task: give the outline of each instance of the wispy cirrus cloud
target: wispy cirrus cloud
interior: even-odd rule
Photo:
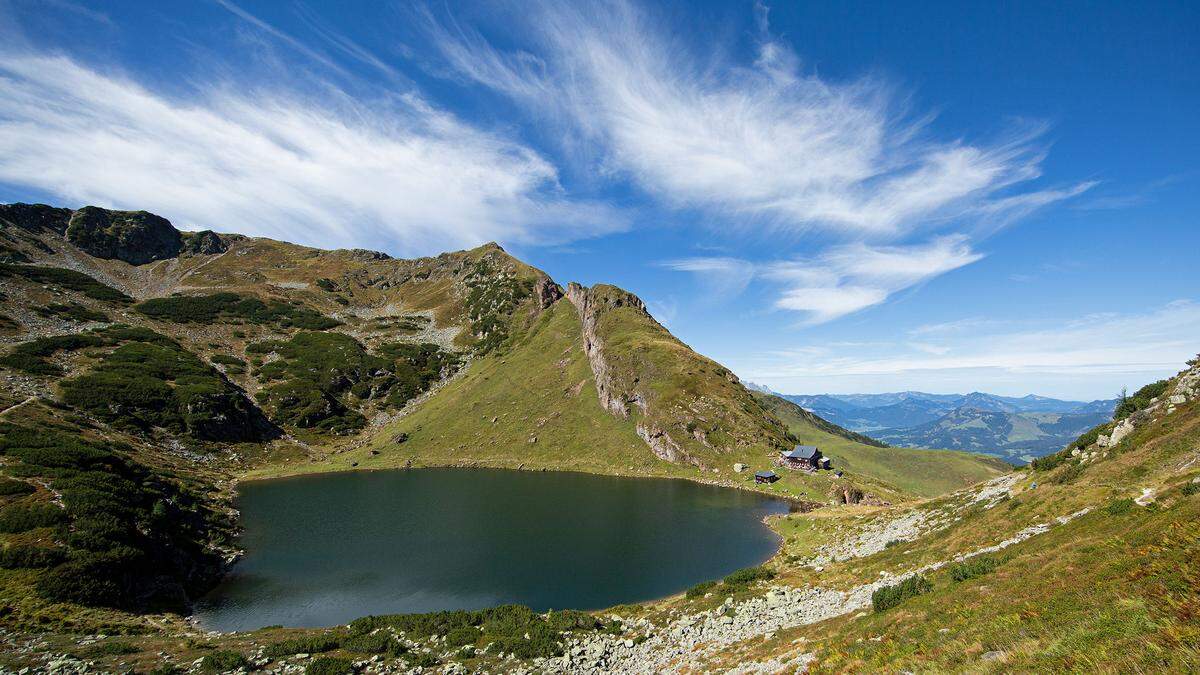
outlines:
[[[0,182],[36,189],[68,203],[154,210],[186,227],[203,227],[275,237],[323,247],[368,246],[405,254],[425,254],[492,241],[546,244],[593,236],[625,228],[626,217],[610,205],[571,198],[560,185],[556,165],[535,150],[504,135],[479,129],[429,101],[411,87],[367,101],[318,76],[307,77],[303,91],[280,78],[266,89],[234,80],[202,85],[184,96],[157,92],[130,77],[96,70],[67,56],[9,49],[0,51]],[[346,72],[327,55],[264,22],[231,2],[220,2],[243,22],[319,65],[344,76]],[[353,58],[388,68],[352,42],[340,42]]]
[[[756,276],[776,283],[780,289],[773,304],[777,308],[805,313],[808,324],[824,323],[881,303],[894,294],[933,278],[981,259],[983,255],[971,249],[963,235],[949,235],[936,238],[926,244],[905,246],[874,246],[858,243],[832,247],[813,259],[768,262],[756,264],[746,260],[724,257],[700,257],[669,261],[665,265],[671,269],[693,273],[722,288],[741,290]]]
[[[419,13],[433,42],[457,75],[500,91],[543,115],[549,112],[595,141],[600,160],[615,171],[627,173],[651,193],[676,206],[707,208],[754,218],[780,229],[823,228],[854,236],[890,239],[947,219],[1018,210],[1068,197],[1087,185],[1015,194],[1005,192],[1041,175],[1040,125],[1026,126],[991,144],[935,139],[927,127],[933,116],[912,116],[887,84],[872,78],[838,84],[805,72],[793,49],[770,35],[763,6],[757,7],[760,31],[754,62],[745,64],[704,55],[656,26],[646,12],[623,0],[610,0],[580,7],[546,2],[529,7],[529,49],[501,51],[471,28],[425,10]],[[704,45],[711,55],[724,53],[720,46]]]

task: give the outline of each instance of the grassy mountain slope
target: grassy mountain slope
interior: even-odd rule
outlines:
[[[755,394],[788,428],[803,443],[817,445],[825,455],[830,456],[837,467],[858,474],[869,475],[902,491],[923,496],[934,496],[991,478],[1011,470],[1011,466],[994,458],[959,452],[886,447],[862,442],[863,436],[843,429],[825,421],[791,402],[774,395]]]
[[[988,490],[964,491],[896,512],[852,510],[790,516],[777,524],[787,538],[783,560],[804,560],[859,537],[895,537],[892,545],[843,550],[841,561],[826,562],[820,575],[783,565],[783,575],[832,588],[853,589],[872,579],[900,579],[917,571],[929,582],[928,591],[883,611],[845,612],[835,618],[778,632],[766,641],[720,655],[713,666],[736,654],[739,663],[805,650],[811,672],[882,671],[951,672],[1192,672],[1200,665],[1200,531],[1194,526],[1200,514],[1200,366],[1193,365],[1123,423],[1087,435],[1057,455],[1003,479]],[[924,523],[914,529],[883,526],[904,521]],[[1115,444],[1104,441],[1117,427],[1126,427]]]

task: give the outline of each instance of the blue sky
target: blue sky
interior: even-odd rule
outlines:
[[[1200,349],[1200,231],[1196,216],[1200,192],[1200,8],[1194,3],[859,3],[412,2],[154,3],[0,0],[0,200],[152,209],[182,227],[244,232],[325,247],[365,247],[409,257],[494,241],[563,282],[612,283],[637,293],[678,337],[744,377],[787,393],[975,390],[1093,399],[1170,374]]]

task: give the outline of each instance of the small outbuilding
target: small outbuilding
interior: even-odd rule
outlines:
[[[824,460],[826,466],[822,467],[822,454],[817,446],[807,445],[797,445],[792,451],[780,451],[780,464],[792,468],[814,471],[819,468],[828,468],[828,460]]]
[[[769,484],[779,480],[780,477],[773,471],[768,470],[755,473],[755,482],[762,484]]]

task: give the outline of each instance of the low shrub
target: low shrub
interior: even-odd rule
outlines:
[[[1121,420],[1138,411],[1149,407],[1151,399],[1158,397],[1165,393],[1170,383],[1164,379],[1144,386],[1131,396],[1125,396],[1124,393],[1114,412],[1113,420]]]
[[[447,646],[452,647],[458,647],[476,644],[480,638],[481,634],[479,630],[474,627],[467,626],[463,626],[451,630],[446,634],[445,639]]]
[[[1135,505],[1135,501],[1131,498],[1122,498],[1110,502],[1105,508],[1105,512],[1109,515],[1122,515],[1132,511]]]
[[[1200,494],[1200,483],[1194,482],[1188,482],[1181,490],[1181,494],[1184,496],[1190,496]]]
[[[1081,462],[1074,462],[1063,468],[1058,471],[1049,478],[1048,482],[1055,484],[1064,484],[1072,482],[1084,472],[1084,464]]]
[[[28,545],[9,545],[0,550],[0,568],[10,569],[29,568],[47,568],[56,566],[65,560],[65,553],[62,549]]]
[[[685,596],[686,598],[691,599],[702,597],[716,588],[718,582],[712,581],[704,581],[706,582],[701,582],[687,589]]]
[[[268,646],[265,651],[266,655],[274,658],[290,656],[301,653],[320,653],[334,650],[339,648],[340,642],[337,637],[330,635],[317,635],[286,640]]]
[[[259,414],[245,397],[213,368],[179,345],[168,340],[143,341],[138,339],[126,342],[108,354],[89,373],[59,383],[64,403],[89,412],[118,427],[144,431],[159,427],[205,440],[226,441],[257,440],[263,427]]]
[[[72,270],[61,268],[13,264],[0,264],[0,278],[11,277],[19,277],[38,284],[51,285],[64,289],[77,291],[92,299],[120,303],[133,302],[131,297],[85,274]]]
[[[760,581],[774,579],[777,573],[772,569],[762,566],[740,569],[724,577],[723,584],[730,586],[746,586]]]
[[[306,666],[305,671],[306,675],[348,675],[354,673],[353,663],[349,659],[337,657],[323,656],[313,660]]]
[[[949,577],[956,582],[964,581],[991,573],[1000,565],[999,559],[993,556],[984,555],[970,558],[949,568]]]
[[[246,362],[242,359],[230,355],[222,354],[215,354],[209,358],[211,362],[224,365],[246,366]]]
[[[39,375],[55,375],[63,373],[61,368],[47,361],[47,357],[51,356],[60,351],[74,351],[106,344],[106,340],[93,333],[83,333],[81,334],[44,337],[18,345],[0,359],[0,366]]]
[[[77,322],[105,322],[109,321],[108,315],[88,308],[77,303],[52,303],[42,307],[33,308],[34,312],[44,317],[52,317]]]
[[[26,482],[5,477],[0,477],[0,496],[17,496],[35,493],[36,489],[32,484]]]
[[[370,654],[380,654],[392,650],[394,641],[390,635],[384,632],[374,634],[358,635],[349,636],[341,640],[340,648],[350,652]]]
[[[308,330],[324,330],[338,326],[340,322],[303,307],[275,300],[265,302],[257,298],[229,292],[222,292],[209,295],[191,296],[176,296],[147,300],[133,307],[136,311],[151,318],[178,323],[197,323],[210,324],[222,321],[242,321],[258,324],[271,323]]]
[[[66,512],[57,505],[46,503],[28,505],[16,504],[0,509],[0,533],[18,533],[38,528],[54,526],[66,521]]]
[[[228,517],[206,506],[200,497],[128,457],[128,448],[119,445],[84,441],[80,436],[49,429],[0,424],[0,455],[17,462],[8,470],[49,482],[50,487],[61,494],[65,509],[49,504],[36,505],[43,509],[54,509],[55,514],[38,517],[69,525],[59,536],[65,539],[66,549],[50,549],[53,553],[5,549],[4,557],[13,565],[50,567],[34,582],[38,594],[51,601],[123,608],[178,611],[186,605],[187,598],[206,589],[221,567],[221,557],[204,546],[224,526],[228,526]]]
[[[581,630],[593,630],[601,627],[601,623],[593,614],[578,610],[562,610],[550,612],[546,620],[551,629],[557,632]]]
[[[250,663],[241,653],[231,650],[218,650],[204,656],[201,660],[200,667],[201,671],[209,673],[220,673],[249,667]]]
[[[882,612],[897,606],[910,598],[929,592],[932,588],[932,584],[923,576],[918,575],[909,578],[898,584],[880,588],[872,594],[872,603],[875,612]]]
[[[886,541],[885,546],[885,550],[905,543],[903,540],[897,539]]]
[[[506,605],[478,611],[448,611],[420,614],[401,614],[363,617],[350,623],[351,636],[368,636],[377,628],[390,627],[403,632],[411,639],[422,640],[436,634],[446,636],[448,641],[460,642],[464,645],[480,642],[491,643],[490,651],[509,653],[525,659],[540,657],[560,656],[562,652],[561,633],[567,631],[585,631],[608,629],[592,615],[585,612],[570,611],[552,612],[546,615],[539,614],[522,605]],[[429,660],[429,655],[406,653],[405,658],[410,660],[410,665],[433,666],[437,661],[421,663],[421,659]],[[399,651],[388,647],[392,653]]]
[[[409,666],[414,668],[418,667],[423,669],[435,667],[440,664],[440,660],[432,654],[423,652],[408,652],[401,656]]]

